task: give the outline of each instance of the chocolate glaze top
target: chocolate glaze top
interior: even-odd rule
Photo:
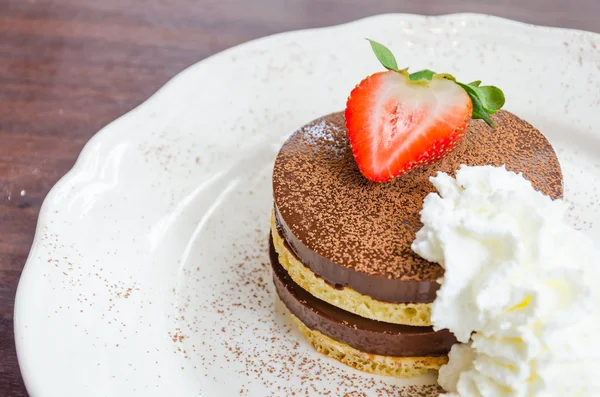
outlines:
[[[442,268],[419,257],[409,248],[417,232],[422,226],[419,215],[424,197],[435,189],[428,179],[440,170],[451,175],[462,165],[506,165],[507,169],[523,173],[535,188],[554,198],[562,198],[563,190],[561,169],[553,149],[544,136],[530,124],[507,111],[500,111],[493,117],[498,129],[493,130],[480,120],[472,121],[466,134],[454,151],[441,161],[421,169],[414,170],[390,182],[377,183],[367,180],[359,171],[349,145],[344,117],[341,112],[322,117],[304,126],[286,141],[276,159],[273,176],[274,197],[277,215],[290,233],[323,262],[317,264],[306,261],[301,252],[296,252],[302,261],[320,276],[335,284],[346,285],[368,295],[360,285],[348,285],[349,278],[335,275],[346,269],[363,274],[373,279],[372,285],[377,286],[377,279],[434,282],[444,273]],[[380,293],[378,299],[400,302],[407,301],[406,297],[397,298],[400,285],[386,293]],[[433,289],[427,301],[433,301],[436,293]]]

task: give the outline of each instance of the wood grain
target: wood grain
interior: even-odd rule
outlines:
[[[0,396],[27,396],[18,368],[12,329],[14,297],[19,277],[30,247],[40,206],[49,189],[71,167],[84,144],[101,127],[136,106],[153,93],[175,74],[191,64],[228,47],[276,32],[341,23],[371,15],[390,12],[405,12],[431,15],[458,12],[476,12],[493,14],[532,23],[600,31],[600,3],[596,0],[533,0],[511,1],[483,0],[380,0],[376,2],[353,0],[260,0],[253,1],[179,0],[0,0],[0,369]]]

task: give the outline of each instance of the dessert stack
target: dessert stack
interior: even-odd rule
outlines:
[[[482,86],[478,80],[464,85],[450,75],[425,70],[413,73],[399,69],[391,52],[377,42],[371,42],[372,49],[387,70],[367,77],[350,93],[345,111],[324,116],[303,126],[286,141],[276,159],[273,174],[274,207],[271,221],[270,254],[276,290],[299,329],[318,351],[357,369],[382,375],[410,377],[438,369],[447,362],[447,355],[456,339],[449,330],[435,330],[431,325],[431,306],[445,271],[440,265],[426,261],[412,251],[411,244],[422,225],[419,214],[425,197],[435,190],[428,179],[441,171],[452,175],[463,165],[505,165],[507,169],[522,174],[536,189],[553,198],[561,198],[563,193],[561,169],[553,149],[539,130],[503,109],[504,97],[498,87]]]

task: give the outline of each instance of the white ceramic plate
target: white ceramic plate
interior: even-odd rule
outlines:
[[[463,81],[479,79],[502,87],[508,99],[506,107],[542,129],[556,148],[565,173],[566,198],[573,203],[572,222],[600,241],[600,130],[600,36],[591,33],[536,27],[482,15],[455,15],[439,17],[383,15],[340,26],[281,34],[241,45],[203,61],[182,72],[143,105],[104,128],[85,147],[75,167],[50,191],[41,211],[35,240],[20,283],[15,310],[15,333],[21,369],[29,392],[35,397],[98,396],[258,396],[322,395],[349,396],[407,395],[409,382],[359,373],[314,352],[289,323],[271,287],[266,245],[271,203],[270,173],[276,152],[287,136],[301,125],[321,115],[342,109],[352,87],[367,75],[381,69],[363,37],[374,38],[392,47],[401,65],[451,72]],[[425,377],[411,383],[430,384],[434,379]]]

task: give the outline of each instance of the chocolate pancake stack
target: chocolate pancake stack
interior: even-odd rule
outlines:
[[[311,122],[292,135],[283,146],[276,160],[273,174],[274,206],[270,247],[274,281],[278,293],[300,330],[318,351],[356,368],[377,374],[404,377],[416,376],[437,369],[447,361],[447,353],[456,341],[448,330],[433,331],[429,314],[444,270],[436,264],[430,263],[413,253],[410,247],[420,227],[419,214],[424,197],[434,190],[428,179],[439,171],[452,175],[462,165],[505,165],[509,170],[522,173],[537,189],[554,198],[563,197],[562,178],[559,164],[551,145],[538,130],[509,112],[500,111],[493,116],[497,128],[493,130],[481,121],[472,121],[469,130],[453,152],[438,163],[412,171],[390,182],[376,183],[368,180],[360,173],[349,145],[343,113],[334,113]]]

